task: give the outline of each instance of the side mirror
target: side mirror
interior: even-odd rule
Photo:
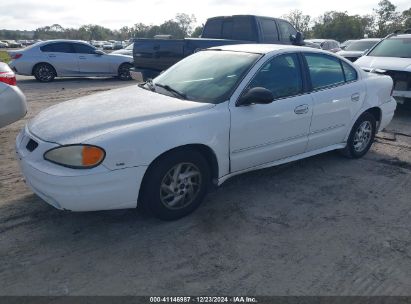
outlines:
[[[274,97],[273,93],[269,90],[265,88],[259,87],[254,87],[241,96],[239,100],[237,102],[236,106],[245,106],[253,104],[268,104],[272,102],[274,98]]]
[[[301,32],[297,32],[296,35],[291,35],[290,40],[291,38],[292,43],[295,45],[301,46],[304,45],[304,37],[302,33]]]
[[[97,49],[96,51],[95,49],[95,54],[99,56],[106,54],[102,51]]]

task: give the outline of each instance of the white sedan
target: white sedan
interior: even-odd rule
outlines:
[[[4,127],[24,117],[27,112],[27,108],[26,99],[24,95],[21,91],[16,85],[16,80],[15,75],[12,71],[7,64],[0,62],[0,128]]]
[[[30,188],[47,202],[57,208],[75,211],[134,208],[140,203],[161,219],[176,219],[188,214],[198,207],[205,196],[210,182],[219,185],[232,176],[245,172],[286,163],[332,150],[341,150],[347,157],[359,158],[369,150],[376,132],[384,128],[392,119],[397,104],[391,96],[392,82],[391,77],[368,74],[344,59],[327,52],[310,48],[279,45],[232,45],[201,51],[184,59],[153,80],[146,83],[80,98],[51,107],[30,121],[17,137],[16,148],[22,171]]]

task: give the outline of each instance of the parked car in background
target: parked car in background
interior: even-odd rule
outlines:
[[[297,45],[304,45],[304,41],[301,33],[296,30],[288,21],[276,18],[265,17],[250,15],[236,15],[232,16],[224,16],[209,18],[204,26],[201,38],[171,39],[134,39],[134,46],[133,50],[134,62],[134,68],[132,72],[137,79],[142,76],[143,79],[153,78],[183,58],[199,50],[215,46],[245,43],[259,43]]]
[[[113,44],[113,49],[116,50],[123,49],[123,43],[120,41],[115,41]]]
[[[377,43],[382,39],[378,38],[370,38],[368,39],[364,39],[358,40],[353,42],[349,45],[343,50],[342,50],[336,53],[340,55],[344,57],[353,62],[363,55],[369,50]]]
[[[294,46],[253,44],[222,46],[198,52],[184,59],[153,80],[146,83],[84,97],[50,107],[29,122],[16,138],[16,147],[22,171],[28,186],[43,199],[56,208],[75,211],[133,208],[141,204],[160,218],[168,220],[177,219],[189,214],[199,206],[212,182],[219,185],[232,176],[254,170],[286,163],[339,148],[347,157],[358,158],[366,154],[372,144],[376,132],[383,129],[393,117],[396,103],[391,96],[392,81],[390,77],[378,76],[365,72],[339,56],[320,50]]]
[[[51,40],[38,43],[22,50],[14,51],[9,51],[12,60],[9,64],[12,69],[18,74],[23,75],[33,75],[39,82],[47,82],[51,81],[56,77],[110,77],[114,76],[123,80],[127,80],[131,79],[129,70],[132,66],[133,58],[130,56],[115,54],[107,54],[85,42],[69,40]]]
[[[15,75],[8,65],[4,63],[0,62],[0,128],[10,124],[22,118],[26,115],[27,111],[27,106],[26,99],[24,95],[16,85],[16,79]]]
[[[0,41],[0,48],[7,48],[8,47],[8,43]]]
[[[110,53],[111,54],[118,54],[130,56],[133,56],[133,49],[134,45],[133,43],[131,44],[126,47],[122,49],[116,50]]]
[[[109,42],[104,42],[102,47],[104,51],[105,50],[113,50],[113,43]]]
[[[363,56],[358,59],[355,63],[363,69],[363,70],[391,76],[394,82],[394,88],[393,95],[399,103],[411,103],[411,34],[391,34],[382,40],[372,48]]]
[[[8,48],[19,48],[23,47],[23,44],[20,43],[14,40],[4,40],[1,42],[4,42],[8,44]]]
[[[340,48],[343,50],[347,48],[350,44],[358,40],[347,40],[345,41],[344,42],[340,44]]]
[[[315,44],[319,45],[321,49],[329,51],[335,53],[341,50],[338,41],[329,39],[307,39],[306,42],[314,43]]]

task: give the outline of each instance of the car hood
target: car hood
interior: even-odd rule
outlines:
[[[363,55],[364,51],[345,51],[343,50],[336,53],[339,55],[345,57],[359,57]]]
[[[45,141],[61,144],[67,144],[82,143],[89,139],[117,130],[120,128],[141,124],[145,122],[164,119],[170,117],[186,115],[209,109],[215,106],[214,104],[201,103],[183,100],[155,93],[141,88],[135,85],[124,88],[117,89],[76,99],[58,104],[43,111],[34,118],[28,124],[28,128],[31,133],[37,137]]]
[[[364,69],[381,69],[388,70],[407,71],[411,71],[411,58],[385,57],[362,56],[354,63]]]
[[[121,49],[122,50],[117,50],[110,53],[112,55],[125,55],[132,56],[133,50],[129,50]]]

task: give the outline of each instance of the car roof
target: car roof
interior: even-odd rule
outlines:
[[[388,39],[395,38],[401,38],[399,39],[404,38],[411,38],[411,34],[399,34],[397,35],[393,35],[395,36],[388,37]]]
[[[79,40],[61,39],[52,39],[54,40],[50,40],[42,41],[37,44],[38,46],[45,45],[51,43],[65,42],[68,43],[81,43],[90,45],[85,41]]]
[[[209,48],[211,50],[220,50],[227,51],[244,52],[249,53],[266,54],[274,52],[295,51],[300,51],[318,53],[330,54],[331,53],[323,50],[309,47],[299,46],[288,45],[270,44],[239,44],[237,45],[227,45]]]

